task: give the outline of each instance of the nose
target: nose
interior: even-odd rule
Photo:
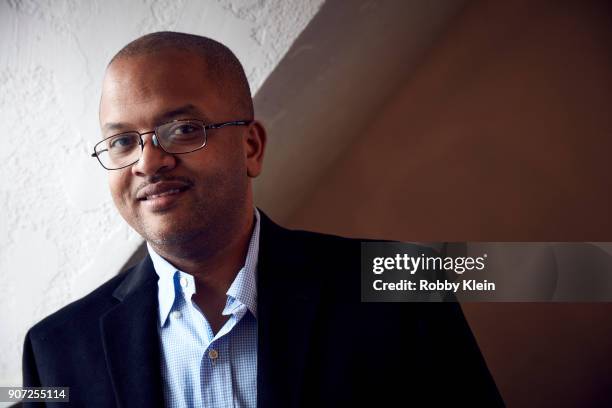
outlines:
[[[155,174],[172,170],[176,165],[176,160],[175,156],[166,152],[158,145],[156,146],[153,142],[153,134],[147,134],[142,136],[143,142],[143,148],[142,155],[138,161],[132,166],[132,173],[138,176],[151,176]]]

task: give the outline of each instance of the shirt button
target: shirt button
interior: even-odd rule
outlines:
[[[211,349],[210,351],[209,349],[208,355],[210,359],[214,360],[218,358],[218,354],[217,350],[213,349]]]
[[[179,311],[173,311],[171,314],[174,319],[180,319],[182,317],[182,313]]]
[[[186,288],[188,286],[188,282],[187,278],[183,277],[181,277],[180,280],[180,284],[182,288]]]

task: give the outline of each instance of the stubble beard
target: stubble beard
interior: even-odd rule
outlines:
[[[186,259],[207,259],[226,246],[241,230],[247,198],[246,183],[242,180],[224,181],[216,181],[223,183],[226,192],[223,196],[211,195],[197,199],[192,207],[189,215],[184,215],[178,219],[165,222],[164,230],[160,232],[159,223],[150,217],[137,217],[134,229],[158,251]]]

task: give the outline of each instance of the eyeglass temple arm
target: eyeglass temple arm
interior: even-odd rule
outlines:
[[[242,120],[238,121],[233,121],[216,124],[206,125],[205,128],[208,129],[218,129],[227,126],[240,126],[249,125],[253,122],[250,120]]]
[[[96,153],[95,150],[91,155],[91,157],[97,157],[98,155],[97,151]],[[99,153],[101,153],[105,151],[109,151],[106,149],[102,150]]]

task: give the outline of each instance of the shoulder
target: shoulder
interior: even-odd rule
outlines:
[[[130,274],[134,268],[131,268],[111,278],[88,294],[81,298],[72,302],[46,317],[31,327],[28,334],[32,338],[43,339],[76,331],[84,331],[87,327],[88,323],[98,324],[97,319],[116,304],[118,300],[113,297],[113,293]]]
[[[298,244],[308,249],[315,250],[320,253],[339,253],[359,251],[361,247],[361,242],[365,242],[366,240],[358,238],[352,238],[331,234],[302,230],[293,230],[287,229],[286,232],[291,239],[289,240],[295,244]]]
[[[334,254],[338,256],[351,253],[358,253],[360,250],[360,242],[363,240],[303,230],[288,229],[277,224],[260,211],[261,217],[260,251],[276,259],[284,260],[290,263],[304,264],[322,257]],[[329,257],[328,261],[333,260]]]

